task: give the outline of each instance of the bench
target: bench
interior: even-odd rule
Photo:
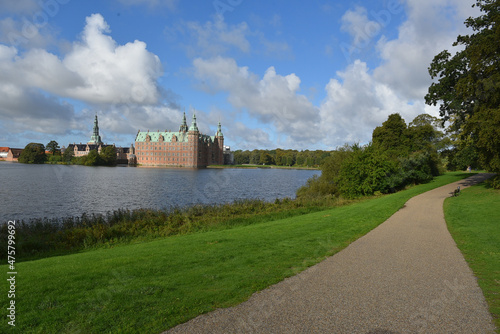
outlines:
[[[459,196],[460,194],[460,186],[458,186],[457,189],[455,189],[452,196],[455,197]]]

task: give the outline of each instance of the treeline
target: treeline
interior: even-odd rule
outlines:
[[[74,151],[67,149],[61,156],[61,160],[63,163],[80,165],[89,166],[115,166],[117,163],[117,157],[116,148],[112,146],[107,146],[102,148],[100,153],[96,150],[90,150],[88,154],[80,157],[74,157]]]
[[[117,164],[116,148],[112,146],[103,147],[100,153],[96,150],[91,150],[87,155],[75,158],[73,150],[68,149],[62,154],[57,141],[51,141],[45,146],[40,143],[28,143],[18,158],[18,162],[30,164],[41,164],[45,163],[54,164],[70,164],[90,166],[113,166]]]
[[[246,150],[244,151],[240,150],[234,151],[234,158],[235,164],[240,165],[248,164],[257,165],[297,166],[306,167],[319,167],[330,155],[330,151],[317,150],[313,151],[306,150],[302,151],[294,150],[284,150],[279,148],[274,150],[259,150],[257,149],[252,151]]]
[[[366,146],[354,145],[346,145],[331,153],[321,166],[322,174],[308,180],[307,184],[297,191],[297,197],[334,196],[348,198],[394,192],[402,189],[411,184],[418,184],[428,182],[444,170],[443,161],[438,154],[448,142],[443,133],[437,129],[436,124],[437,119],[427,114],[418,115],[408,126],[399,114],[391,114],[383,124],[375,129],[372,134],[372,142]]]

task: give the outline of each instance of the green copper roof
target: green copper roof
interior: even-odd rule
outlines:
[[[150,136],[150,142],[159,142],[160,136],[163,136],[163,142],[172,142],[173,136],[177,137],[177,142],[181,142],[188,143],[188,134],[184,132],[156,132],[142,131],[144,132],[139,131],[136,137],[135,142],[145,142],[148,135]],[[201,140],[213,142],[215,141],[215,136],[211,136],[202,134],[199,134],[198,137]]]
[[[147,136],[151,137],[150,138],[150,142],[159,142],[162,137],[164,142],[172,142],[173,137],[175,136],[177,142],[181,142],[188,143],[188,132],[186,132],[187,128],[185,113],[184,112],[183,121],[178,132],[158,131],[154,132],[146,131],[138,131],[135,141],[138,142],[146,142]],[[220,123],[219,121],[217,133],[216,136],[211,136],[199,133],[199,131],[196,122],[196,117],[193,113],[193,118],[191,126],[189,128],[189,132],[198,132],[198,139],[205,142],[209,142],[214,143],[217,136],[223,137]]]
[[[159,142],[160,137],[162,136],[164,142],[172,142],[172,138],[175,136],[176,137],[178,142],[188,142],[188,138],[187,133],[183,132],[151,132],[148,131],[144,132],[138,132],[136,139],[137,142],[146,142],[146,139],[149,134],[150,138],[150,142]]]

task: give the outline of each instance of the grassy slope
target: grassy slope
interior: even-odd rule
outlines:
[[[500,191],[485,188],[484,184],[464,190],[460,196],[455,198],[450,198],[445,201],[445,216],[450,232],[474,273],[490,307],[490,311],[495,319],[495,323],[500,334],[500,207]]]
[[[159,332],[215,308],[234,305],[247,299],[251,294],[298,272],[340,250],[384,221],[402,206],[410,198],[425,191],[459,179],[462,175],[448,174],[428,184],[419,186],[403,192],[365,201],[348,206],[281,220],[224,230],[173,237],[140,244],[136,244],[20,263],[16,265],[17,274],[16,301],[16,331],[20,333],[152,333]],[[1,333],[10,331],[5,320],[6,309],[2,307],[0,329]],[[2,305],[7,305],[7,293],[1,293]],[[7,280],[2,280],[2,291],[7,288]],[[3,265],[0,272],[7,272],[7,266]]]

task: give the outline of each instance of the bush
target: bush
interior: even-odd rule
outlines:
[[[485,182],[487,186],[492,188],[495,189],[500,189],[500,175],[497,174],[495,177],[489,179]]]
[[[400,158],[400,167],[398,173],[403,186],[411,184],[419,184],[428,182],[432,180],[434,176],[440,175],[438,164],[437,157],[427,153],[417,152],[407,157]]]
[[[354,198],[362,196],[372,195],[376,192],[387,193],[390,189],[390,185],[388,177],[395,172],[395,166],[387,157],[387,156],[370,145],[363,147],[358,147],[356,144],[351,154],[343,161],[338,180],[338,186],[340,194],[346,198]]]
[[[60,155],[49,155],[48,158],[48,162],[51,164],[56,164],[62,161],[62,156]]]

